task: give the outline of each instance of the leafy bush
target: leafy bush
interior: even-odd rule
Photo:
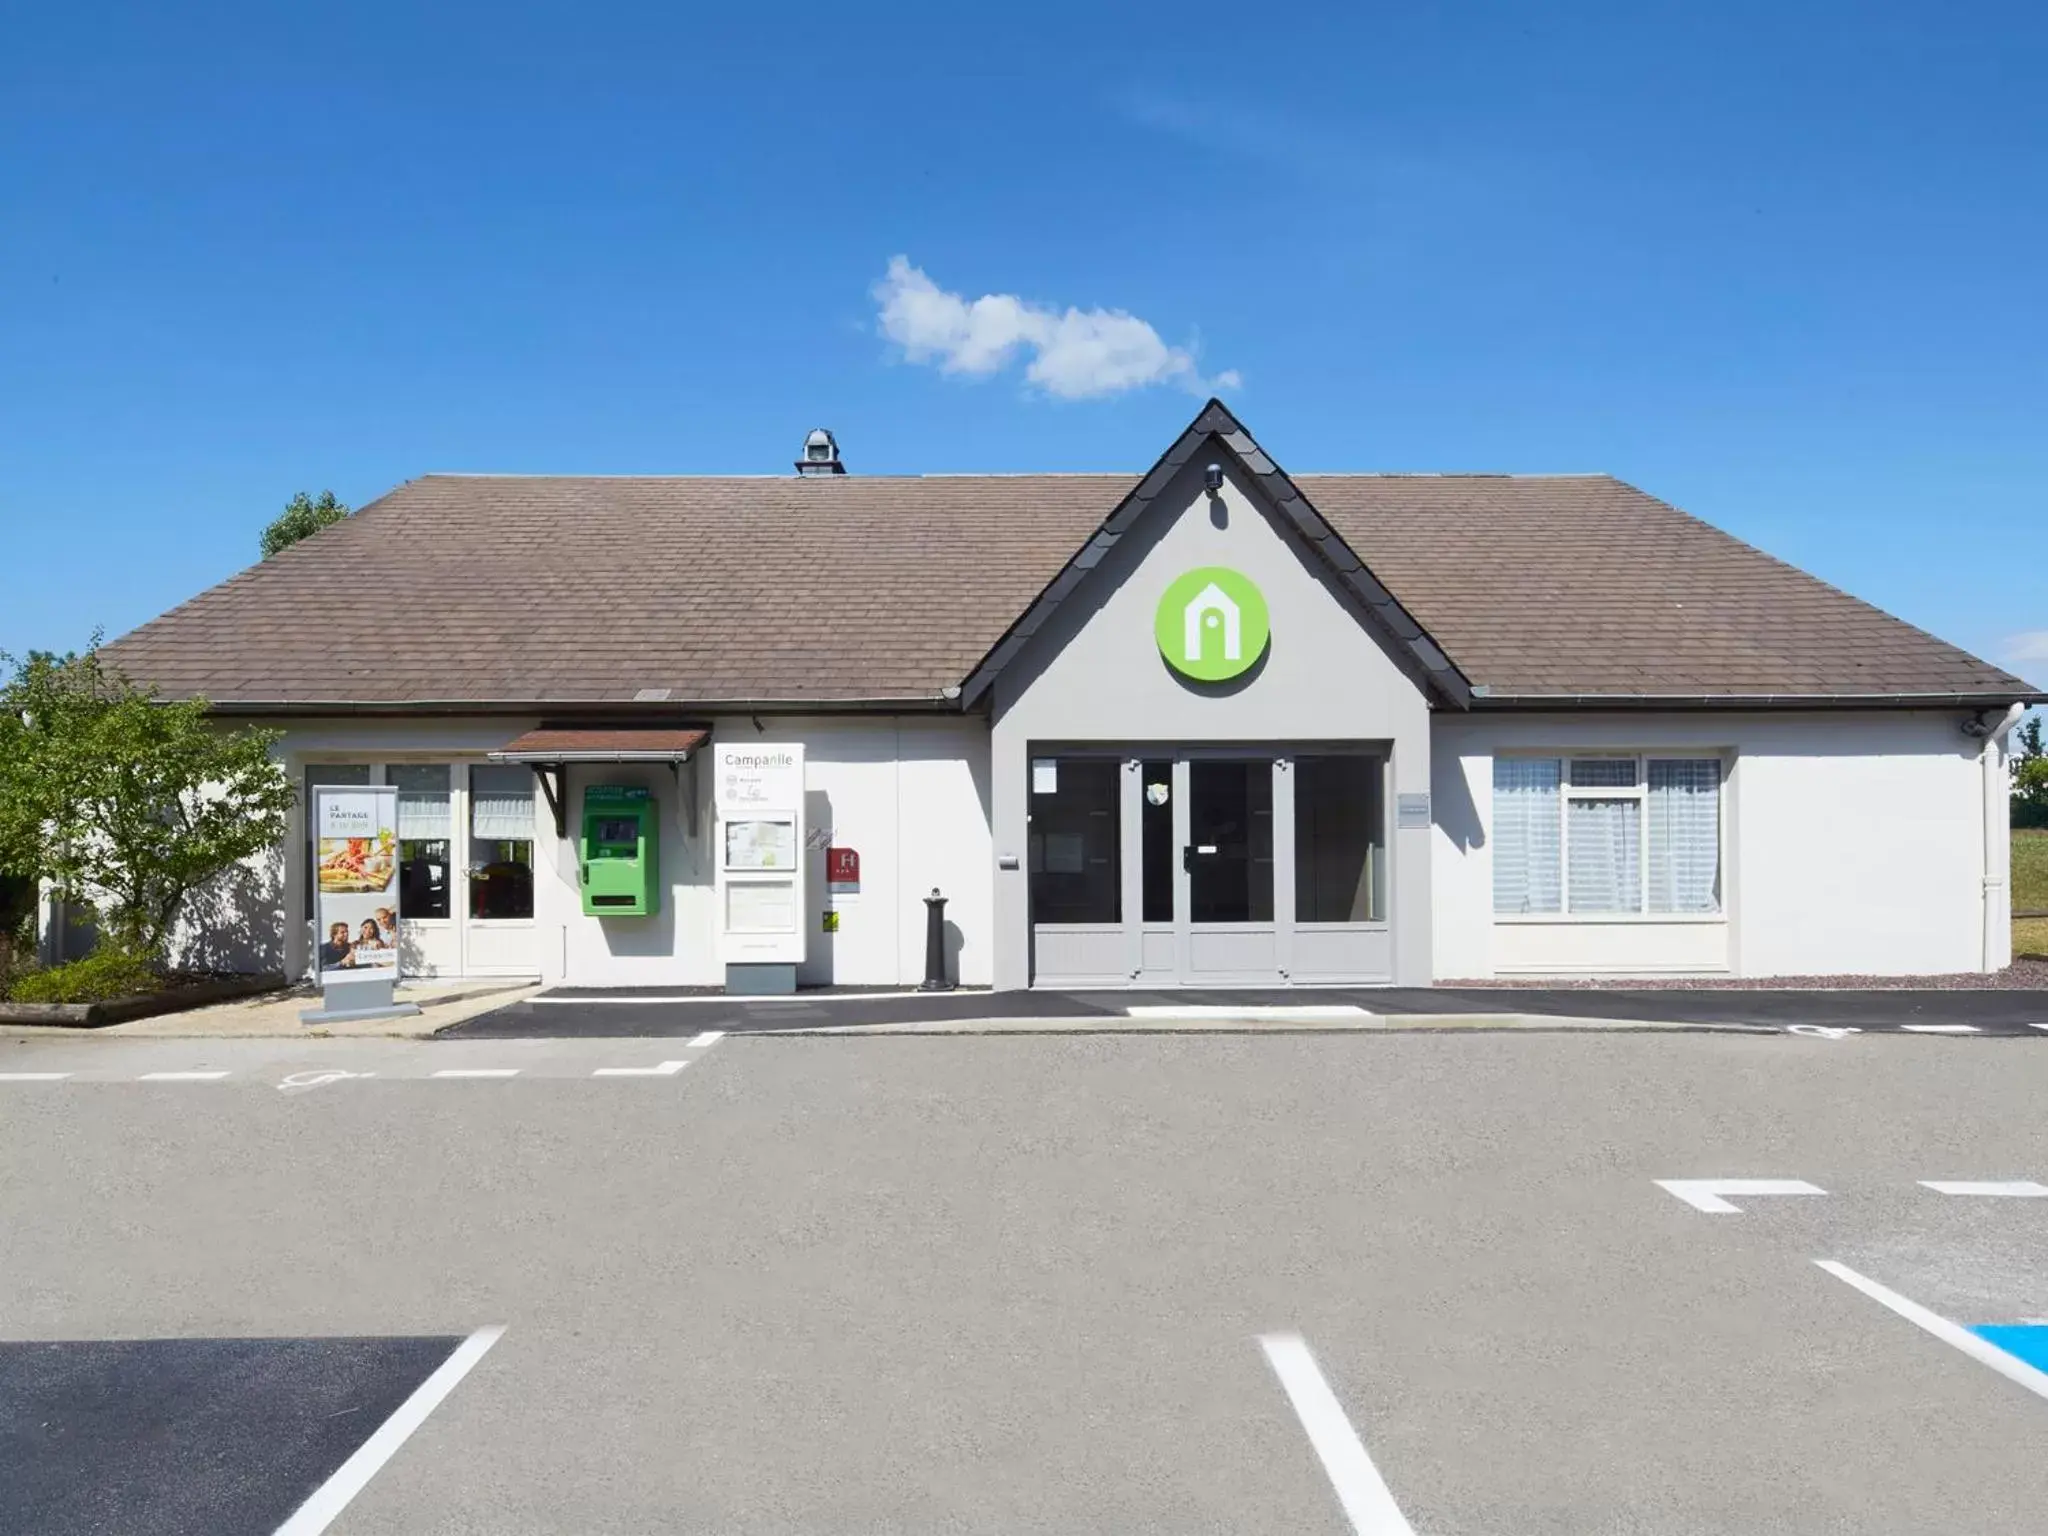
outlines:
[[[115,943],[102,941],[87,957],[61,965],[27,971],[14,978],[6,994],[10,1001],[26,1003],[83,1004],[154,992],[161,986],[161,979],[140,955]]]

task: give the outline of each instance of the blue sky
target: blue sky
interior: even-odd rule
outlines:
[[[248,563],[261,525],[300,487],[358,503],[426,471],[779,472],[811,425],[833,427],[855,472],[1143,468],[1216,385],[1288,469],[1612,471],[1961,644],[2048,682],[2048,13],[2033,5],[1585,3],[1566,5],[689,6],[14,6],[0,58],[0,650],[79,645],[97,624],[117,634]]]

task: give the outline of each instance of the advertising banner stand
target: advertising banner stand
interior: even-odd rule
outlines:
[[[418,1006],[394,1001],[400,951],[397,789],[390,786],[316,786],[312,808],[315,967],[322,990],[321,1006],[299,1014],[305,1024],[335,1023],[417,1015]]]
[[[757,744],[718,747],[714,795],[716,822],[718,931],[728,993],[760,995],[793,993],[806,945],[806,832],[804,810],[804,750],[802,744]]]

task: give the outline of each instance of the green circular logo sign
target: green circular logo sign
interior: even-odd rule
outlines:
[[[1225,567],[1202,567],[1188,571],[1171,583],[1162,595],[1155,615],[1155,635],[1162,656],[1174,670],[1194,680],[1216,682],[1237,677],[1254,665],[1266,649],[1270,634],[1268,609],[1260,591],[1250,579]]]

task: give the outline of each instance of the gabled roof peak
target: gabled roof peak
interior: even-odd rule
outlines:
[[[1470,680],[1317,511],[1297,485],[1260,446],[1223,402],[1212,397],[1178,438],[1124,498],[982,660],[963,685],[963,701],[972,705],[1074,590],[1194,458],[1213,443],[1250,477],[1273,507],[1385,631],[1392,652],[1439,701],[1468,708],[1472,697]]]

